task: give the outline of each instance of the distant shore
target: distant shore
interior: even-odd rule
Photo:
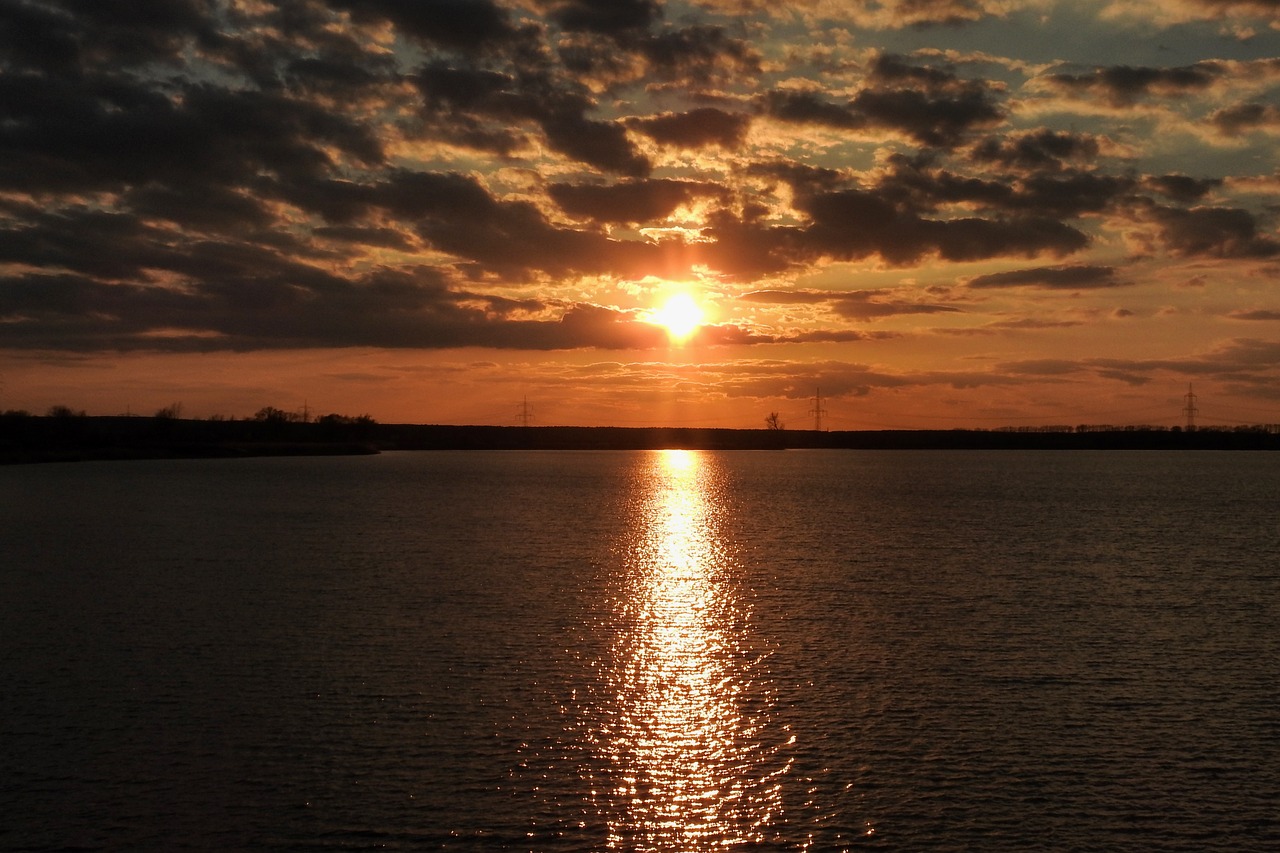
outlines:
[[[1095,428],[1063,430],[857,430],[824,432],[795,430],[591,427],[525,427],[380,424],[367,419],[342,423],[275,422],[255,420],[186,420],[174,418],[114,417],[6,416],[0,419],[0,465],[60,461],[180,458],[231,458],[252,456],[373,454],[386,450],[623,450],[676,448],[720,450],[849,449],[1081,450],[1280,450],[1280,433],[1264,429]]]

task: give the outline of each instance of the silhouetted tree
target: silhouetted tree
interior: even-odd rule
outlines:
[[[770,413],[765,419],[766,429],[773,431],[785,430],[785,425],[780,419],[779,413],[775,411]]]
[[[254,420],[276,423],[288,423],[302,420],[300,414],[289,412],[271,406],[266,406],[257,411],[254,416]]]

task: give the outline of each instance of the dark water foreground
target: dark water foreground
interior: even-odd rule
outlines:
[[[8,467],[0,471],[0,850],[726,850],[763,849],[1262,851],[1280,847],[1280,455],[1253,453],[721,452],[398,453],[330,459],[276,458]]]

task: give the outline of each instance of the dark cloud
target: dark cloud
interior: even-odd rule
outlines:
[[[1200,179],[1178,174],[1169,174],[1144,178],[1143,185],[1150,190],[1182,203],[1193,203],[1200,200],[1209,193],[1223,185],[1224,181],[1219,178],[1204,178]]]
[[[690,181],[660,180],[622,182],[609,185],[587,185],[553,184],[548,188],[551,198],[566,212],[577,217],[604,223],[635,223],[663,220],[679,206],[700,197],[724,196],[724,189],[714,185]]]
[[[480,149],[508,153],[519,141],[507,126],[513,122],[529,122],[539,127],[549,147],[570,158],[609,172],[630,176],[648,175],[650,163],[635,150],[622,123],[587,118],[594,105],[588,97],[574,86],[559,86],[554,79],[542,74],[505,73],[481,68],[432,63],[423,68],[414,79],[423,96],[428,115],[458,128],[450,136],[457,142],[467,142]]]
[[[680,80],[688,83],[707,84],[726,79],[734,75],[752,77],[761,71],[760,54],[745,41],[730,36],[724,28],[713,26],[690,26],[657,33],[634,44],[634,48],[646,61],[650,75],[662,80]]]
[[[774,337],[773,342],[778,343],[840,343],[873,340],[883,340],[898,336],[893,333],[868,333],[855,330],[820,330],[794,332]]]
[[[625,277],[687,272],[687,265],[672,267],[671,255],[658,243],[612,239],[598,231],[567,229],[552,224],[536,204],[528,201],[507,201],[496,198],[473,177],[456,174],[388,170],[383,181],[366,184],[337,181],[302,183],[280,188],[289,202],[319,214],[334,225],[352,226],[375,216],[390,216],[434,248],[452,255],[460,267],[471,265],[521,282],[537,271],[553,274],[612,274]]]
[[[852,292],[807,290],[761,290],[747,293],[738,298],[744,301],[767,304],[829,304],[832,312],[846,319],[871,320],[897,315],[914,314],[959,313],[963,309],[948,305],[910,301],[896,298],[884,291],[856,291]]]
[[[1183,97],[1204,91],[1226,73],[1225,67],[1218,62],[1207,61],[1184,67],[1168,68],[1139,67],[1123,65],[1104,67],[1080,74],[1062,73],[1047,74],[1043,79],[1053,88],[1075,97],[1100,98],[1115,107],[1130,106],[1141,100],[1152,97]]]
[[[555,50],[565,69],[579,82],[596,91],[613,92],[640,85],[655,94],[666,91],[684,98],[699,90],[713,91],[717,87],[756,77],[761,69],[759,54],[745,41],[732,37],[721,27],[693,26],[642,35],[635,34],[606,36],[580,34],[561,41]]]
[[[850,103],[850,108],[867,118],[872,124],[901,131],[920,144],[933,147],[953,147],[961,142],[968,130],[993,125],[1002,118],[1002,113],[987,93],[977,85],[964,91],[939,95],[913,89],[896,89],[888,91],[863,90]]]
[[[362,246],[370,246],[390,248],[405,251],[412,251],[417,247],[403,232],[390,228],[347,226],[337,225],[335,226],[319,226],[313,229],[312,233],[319,238],[340,241]]]
[[[1092,135],[1041,128],[1035,131],[1002,137],[990,137],[975,145],[971,151],[971,157],[976,162],[994,164],[1005,168],[1029,171],[1063,171],[1069,162],[1088,162],[1097,158],[1100,148],[1099,140]]]
[[[814,166],[804,163],[784,161],[769,161],[750,165],[745,172],[752,177],[761,177],[788,185],[797,196],[807,196],[826,191],[837,190],[848,186],[850,182],[849,176],[840,170]]]
[[[377,209],[412,223],[412,228],[426,243],[459,259],[520,280],[536,270],[558,275],[573,273],[590,274],[610,273],[626,277],[640,277],[669,270],[660,245],[612,239],[597,231],[565,229],[551,224],[536,205],[526,201],[505,201],[497,199],[473,177],[455,174],[400,171],[388,173],[388,180],[372,185],[331,184],[320,187],[320,204],[332,204],[336,222],[347,222]],[[336,199],[323,194],[331,189]]]
[[[818,193],[797,201],[797,208],[809,217],[810,223],[805,232],[805,244],[823,256],[839,260],[851,260],[876,255],[895,265],[906,265],[934,255],[946,260],[977,260],[1010,255],[1032,256],[1043,253],[1063,255],[1083,248],[1087,242],[1085,235],[1076,229],[1051,219],[1035,216],[1026,217],[925,219],[908,210],[897,209],[876,193],[858,190]]]
[[[751,123],[751,116],[739,113],[734,113],[710,107],[704,107],[681,113],[669,113],[631,120],[630,125],[660,144],[683,149],[694,149],[716,146],[731,150],[739,147],[743,142]]]
[[[972,261],[1003,257],[1063,256],[1084,248],[1089,240],[1081,231],[1057,221],[1041,217],[929,219],[898,212],[878,198],[865,192],[845,191],[802,201],[801,208],[811,220],[804,227],[768,225],[721,216],[705,232],[715,242],[699,247],[699,255],[713,267],[742,279],[773,274],[824,260],[849,261],[877,257],[894,266],[913,265],[932,257],[948,261]]]
[[[194,42],[209,46],[219,41],[213,3],[207,0],[59,0],[40,4],[18,0],[0,0],[0,55],[18,66],[63,75],[77,75],[92,66],[131,68],[152,63],[179,64],[185,46]]]
[[[0,0],[0,328],[22,347],[216,349],[328,346],[652,347],[665,340],[656,328],[610,306],[517,298],[517,285],[583,288],[592,277],[621,280],[698,275],[741,281],[807,272],[831,260],[892,265],[1065,257],[1089,245],[1077,218],[1120,213],[1147,223],[1173,257],[1257,258],[1277,255],[1277,241],[1245,209],[1200,206],[1223,180],[1108,172],[1102,135],[1044,127],[1000,134],[1011,98],[998,80],[969,79],[935,58],[872,55],[859,79],[775,75],[757,92],[764,63],[754,27],[689,6],[670,21],[658,0],[297,0],[236,4],[207,0]],[[1197,92],[1225,76],[1226,62],[1169,69],[1119,67],[1043,78],[1052,87],[1117,103]],[[744,295],[754,304],[811,304],[850,320],[959,309],[884,293],[836,293],[778,288]],[[1101,287],[1120,283],[1111,269],[1078,264],[976,278],[972,286]],[[854,15],[920,23],[973,20],[997,10],[991,3],[909,1],[857,8]],[[709,345],[861,340],[852,330],[791,330],[771,335],[727,324],[705,327],[697,341]],[[1274,107],[1249,103],[1214,113],[1209,124],[1225,136],[1272,129]],[[710,212],[689,241],[644,237],[684,205]],[[879,145],[856,170],[844,155],[789,161],[831,138]],[[805,138],[804,125],[829,128],[821,143]],[[747,150],[756,128],[765,147]]]
[[[961,81],[950,68],[911,64],[903,57],[895,54],[881,53],[873,58],[869,67],[868,78],[874,85],[895,88],[903,87],[933,91],[957,90],[967,88],[967,84]]]
[[[446,48],[469,51],[501,47],[519,39],[524,35],[505,8],[492,0],[433,0],[425,3],[418,0],[327,0],[332,6],[347,10],[356,22],[387,21],[395,25],[398,31],[413,38]]]
[[[814,254],[805,247],[805,231],[797,226],[773,225],[762,223],[753,218],[741,218],[727,211],[713,214],[702,234],[711,241],[698,247],[699,257],[711,267],[737,279],[748,280],[767,275],[784,272],[812,259]]]
[[[447,288],[430,269],[414,272],[381,270],[361,279],[331,281],[324,287],[303,288],[268,279],[230,281],[196,290],[106,282],[72,274],[0,277],[0,317],[6,321],[6,337],[9,347],[85,351],[100,349],[188,351],[366,346],[431,349],[470,346],[540,350],[587,348],[616,349],[653,349],[667,346],[665,332],[626,313],[590,304],[571,305],[558,319],[518,319],[511,315],[546,308],[541,302],[500,299]]]
[[[862,320],[873,320],[892,316],[945,313],[960,313],[961,309],[954,306],[906,301],[897,299],[887,299],[881,294],[870,292],[858,292],[845,295],[833,303],[832,307],[835,313],[847,319]]]
[[[1132,177],[1100,174],[1089,172],[1068,171],[1060,174],[1042,174],[1029,176],[1015,183],[1015,191],[1008,201],[1009,208],[1032,211],[1065,218],[1104,211],[1116,201],[1125,197],[1136,185]]]
[[[182,92],[180,103],[165,93],[133,83],[101,77],[77,82],[29,75],[0,75],[0,99],[6,120],[0,124],[0,187],[37,192],[110,189],[156,181],[202,185],[209,182],[240,183],[265,173],[287,176],[318,175],[337,165],[333,153],[341,153],[360,165],[378,165],[383,159],[382,143],[372,128],[320,105],[262,91],[233,91],[206,84],[191,86]]]
[[[626,313],[594,305],[578,304],[564,314],[559,324],[561,336],[564,342],[554,348],[568,348],[588,346],[606,349],[650,349],[664,346],[668,343],[665,332],[656,326],[639,322]]]
[[[1221,258],[1265,258],[1280,255],[1280,240],[1258,234],[1256,217],[1247,210],[1221,207],[1199,207],[1184,209],[1155,206],[1149,212],[1150,219],[1157,224],[1161,241],[1171,254],[1184,257],[1195,256]]]
[[[1117,270],[1112,266],[1072,265],[1023,269],[976,276],[966,282],[967,286],[973,288],[996,288],[1025,287],[1072,290],[1106,288],[1120,286],[1127,283],[1117,278]]]
[[[662,7],[656,0],[563,0],[559,2],[545,2],[540,5],[549,10],[551,19],[566,31],[608,34],[622,34],[647,29],[662,19]]]
[[[851,130],[860,130],[869,126],[866,118],[857,114],[846,104],[832,103],[816,91],[791,90],[768,91],[762,98],[761,105],[764,112],[774,118],[788,122],[818,125]]]
[[[246,192],[215,185],[196,186],[170,184],[148,183],[130,189],[121,197],[121,205],[145,220],[165,220],[190,231],[232,234],[243,233],[247,230],[268,230],[275,224],[275,218],[264,202]]]
[[[1280,129],[1280,108],[1270,104],[1246,103],[1224,108],[1211,114],[1208,120],[1223,136],[1236,137],[1257,129]]]
[[[957,205],[1006,214],[1037,214],[1068,218],[1101,211],[1126,198],[1135,185],[1133,178],[1072,169],[1052,170],[1002,178],[980,178],[931,167],[927,161],[897,156],[888,159],[888,167],[874,189],[881,197],[922,213]]]
[[[572,111],[550,116],[543,121],[543,129],[552,148],[584,163],[625,176],[643,176],[649,174],[651,166],[647,159],[637,153],[627,137],[624,126],[614,122],[588,120]]]
[[[1002,119],[1003,113],[989,88],[980,81],[962,80],[949,70],[910,65],[895,56],[880,56],[872,64],[865,87],[844,103],[832,102],[817,91],[775,90],[765,93],[760,102],[762,111],[782,121],[819,125],[854,131],[876,129],[901,133],[924,147],[954,148],[973,130],[993,125]]]

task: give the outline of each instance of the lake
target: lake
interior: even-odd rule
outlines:
[[[1074,451],[474,452],[391,453],[370,457],[80,463],[0,467],[0,850],[844,850],[1279,850],[1280,834],[1280,453]]]

